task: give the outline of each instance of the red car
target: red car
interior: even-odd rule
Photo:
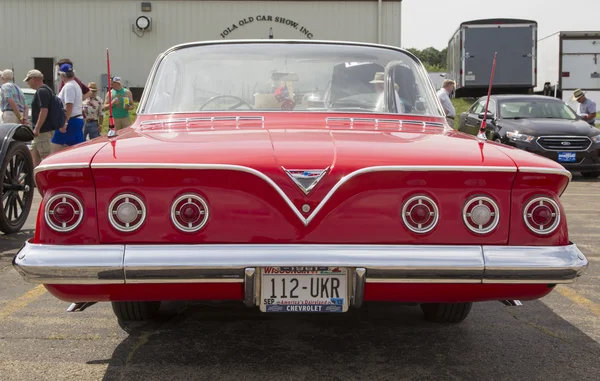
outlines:
[[[448,124],[423,65],[409,51],[382,45],[317,41],[248,40],[192,43],[172,47],[158,58],[148,78],[135,123],[112,137],[101,137],[47,157],[35,171],[36,185],[43,196],[34,237],[16,254],[13,264],[27,282],[43,284],[56,298],[73,303],[68,311],[81,311],[96,302],[110,302],[119,320],[151,319],[165,300],[234,300],[266,313],[343,313],[366,302],[419,303],[427,321],[460,322],[468,315],[474,302],[499,300],[509,305],[546,296],[557,284],[574,282],[588,267],[587,259],[570,239],[561,197],[572,175],[553,160],[454,131]],[[323,103],[305,105],[299,92],[322,92]],[[274,90],[286,86],[286,96],[277,98]]]

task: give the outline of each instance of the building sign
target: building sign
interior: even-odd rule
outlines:
[[[255,17],[252,16],[242,19],[228,27],[220,34],[223,39],[240,27],[256,22],[272,22],[282,24],[298,30],[309,39],[313,39],[313,34],[306,28],[297,22],[293,20],[282,17],[277,16],[263,15],[259,15]]]

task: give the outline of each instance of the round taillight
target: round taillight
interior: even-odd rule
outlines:
[[[434,229],[439,219],[439,212],[436,203],[430,198],[426,196],[420,195],[411,198],[404,203],[401,214],[404,223],[409,230],[416,233],[426,233]]]
[[[487,234],[494,230],[497,226],[500,220],[500,213],[498,205],[489,197],[481,196],[471,198],[471,199],[466,202],[463,208],[463,221],[469,230],[477,234]]]
[[[546,235],[551,233],[556,230],[560,222],[560,209],[557,203],[549,197],[537,197],[527,203],[524,209],[523,214],[524,222],[531,231],[537,234]]]
[[[171,220],[178,229],[184,232],[195,232],[203,228],[207,223],[209,215],[209,210],[207,202],[200,196],[195,194],[184,194],[175,200],[172,205],[171,212]]]
[[[82,204],[77,197],[71,194],[57,194],[49,199],[45,206],[45,219],[47,224],[54,230],[58,232],[69,232],[75,229],[82,222],[84,213]]]
[[[130,232],[139,228],[145,220],[146,216],[146,209],[144,203],[138,196],[131,194],[121,194],[114,198],[109,205],[108,211],[108,215],[111,225],[116,229],[123,232]]]

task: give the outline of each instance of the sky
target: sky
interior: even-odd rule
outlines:
[[[559,31],[568,30],[585,30],[596,31],[600,30],[600,0],[581,0],[577,1],[551,0],[402,0],[402,47],[422,49],[432,46],[440,51],[447,46],[448,41],[461,22],[477,19],[490,18],[517,18],[538,21],[538,38],[542,38]]]

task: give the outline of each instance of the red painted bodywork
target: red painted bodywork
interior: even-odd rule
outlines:
[[[453,303],[457,302],[499,300],[533,300],[543,297],[552,291],[553,287],[543,284],[507,284],[503,285],[493,284],[430,284],[400,283],[394,284],[366,283],[364,293],[364,301],[419,302],[440,302]],[[224,283],[218,284],[200,283],[198,284],[146,284],[90,285],[45,285],[48,291],[58,299],[69,302],[92,301],[142,301],[165,300],[243,300],[243,287],[241,283]]]
[[[527,200],[536,195],[550,196],[562,207],[559,197],[569,182],[564,175],[512,172],[463,172],[461,166],[563,168],[551,160],[492,142],[480,142],[471,136],[435,127],[404,126],[401,131],[389,128],[325,126],[326,117],[375,118],[373,114],[336,115],[316,113],[264,113],[264,126],[237,128],[225,125],[212,128],[193,122],[186,126],[140,127],[141,121],[197,117],[197,114],[139,116],[132,128],[120,131],[117,139],[100,138],[48,157],[42,164],[91,163],[92,168],[42,171],[35,176],[45,201],[57,192],[69,191],[82,198],[87,218],[83,224],[72,232],[61,234],[46,228],[41,207],[34,243],[65,244],[108,243],[316,243],[544,245],[564,245],[569,243],[565,217],[556,233],[541,237],[529,231],[522,221],[522,209]],[[541,297],[552,290],[544,285],[498,285],[468,284],[462,285],[366,284],[364,300],[429,301],[524,299]],[[54,295],[64,300],[180,299],[242,299],[241,284],[129,285],[60,285],[46,286]],[[311,213],[341,178],[359,169],[376,166],[457,166],[456,171],[389,171],[366,173],[353,178],[337,190],[314,219],[305,226],[284,199],[265,180],[247,172],[207,169],[95,168],[99,164],[226,164],[250,167],[269,177],[289,198],[298,211],[307,203]],[[211,214],[208,223],[197,233],[185,234],[176,229],[170,219],[170,204],[184,192],[197,192],[209,202]],[[109,224],[107,210],[110,200],[121,192],[132,192],[141,197],[147,208],[148,218],[139,230],[129,233],[118,232]],[[463,202],[473,195],[488,195],[497,201],[502,217],[498,227],[489,234],[481,236],[470,232],[462,221]],[[400,213],[403,202],[415,194],[424,194],[434,199],[440,210],[440,223],[428,234],[413,234],[403,224]],[[309,195],[305,195],[281,169],[331,169]],[[446,123],[444,118],[409,116],[402,115],[402,119]],[[239,112],[234,116],[254,116],[262,114]],[[206,112],[203,117],[218,116]]]

